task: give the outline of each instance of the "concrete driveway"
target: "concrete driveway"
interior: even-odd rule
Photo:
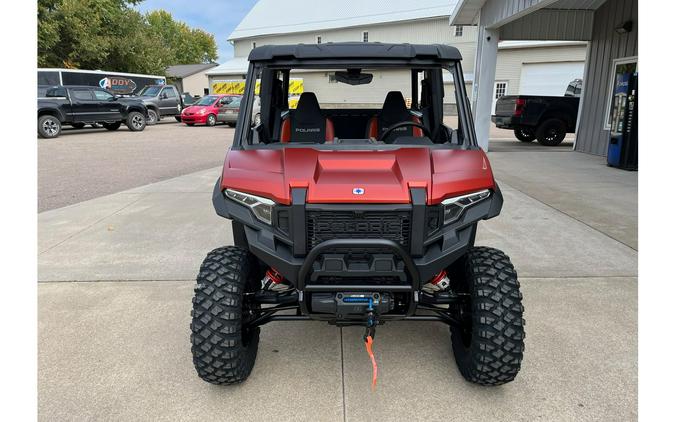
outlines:
[[[370,391],[370,363],[363,347],[361,328],[338,328],[314,322],[276,323],[263,327],[257,363],[250,379],[240,386],[221,388],[199,381],[192,367],[189,345],[189,325],[192,288],[201,259],[210,249],[232,242],[229,224],[215,215],[210,204],[211,190],[219,169],[206,170],[39,214],[39,352],[38,359],[39,419],[44,420],[323,420],[473,420],[477,421],[636,420],[637,414],[637,242],[637,175],[604,167],[600,158],[570,152],[496,152],[489,155],[506,199],[501,217],[481,223],[477,244],[499,247],[511,255],[522,283],[527,324],[526,353],[521,373],[513,383],[495,388],[478,387],[463,381],[453,361],[447,326],[434,323],[391,322],[380,328],[374,347],[381,375],[376,393]],[[548,168],[548,176],[539,182],[523,173]],[[573,187],[591,175],[597,181],[576,192]],[[612,227],[609,211],[623,227]],[[613,201],[605,205],[601,198],[611,196]],[[557,173],[565,178],[551,184]]]

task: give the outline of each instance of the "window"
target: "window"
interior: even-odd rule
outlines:
[[[162,94],[166,95],[167,98],[174,98],[177,96],[172,88],[165,88],[162,92]]]
[[[285,146],[285,142],[316,143],[329,149],[335,144],[354,145],[377,148],[386,142],[376,139],[383,134],[382,127],[372,125],[370,117],[381,113],[384,108],[409,116],[409,121],[422,123],[427,128],[434,143],[455,146],[465,144],[472,134],[465,138],[463,128],[468,126],[467,121],[469,110],[463,82],[458,89],[451,82],[455,80],[463,80],[453,62],[424,66],[422,70],[413,65],[407,66],[398,64],[390,65],[384,61],[371,67],[361,66],[357,69],[343,67],[339,64],[303,63],[298,67],[278,70],[268,63],[255,63],[244,89],[244,95],[253,96],[258,89],[269,94],[269,108],[260,110],[248,103],[246,109],[240,109],[240,122],[244,123],[236,141],[247,147],[262,148]],[[301,113],[310,113],[332,119],[334,132],[329,140],[324,118],[299,120],[297,104],[310,91],[316,99],[306,99],[305,110]],[[423,137],[418,128],[409,126],[399,128],[391,136]],[[257,113],[261,113],[261,123],[263,130],[248,130]],[[313,75],[310,80],[290,77],[295,71]],[[292,125],[282,130],[282,122],[291,118]],[[266,71],[272,72],[272,77],[261,80],[261,75]],[[234,107],[239,101],[239,97],[228,107]],[[344,116],[361,116],[346,120]],[[401,143],[408,143],[407,139],[401,139]],[[441,127],[443,121],[448,127]],[[318,113],[315,106],[318,101]]]
[[[507,82],[497,82],[495,83],[495,87],[494,94],[495,92],[494,99],[496,100],[500,98],[505,95],[506,95],[507,86]]]
[[[60,77],[59,72],[55,71],[38,71],[38,85],[60,85]]]
[[[94,99],[93,98],[91,91],[88,89],[72,89],[71,92],[73,99],[80,100],[90,101]]]
[[[204,97],[203,97],[193,105],[201,106],[205,106],[212,105],[218,98],[217,96],[213,95],[208,95]]]
[[[455,26],[455,37],[462,37],[463,35],[463,26],[461,25],[457,25],[459,26]]]
[[[144,87],[139,94],[140,96],[153,97],[158,95],[161,89],[161,86],[153,85],[152,85]]]
[[[66,97],[66,93],[65,88],[61,87],[57,87],[59,88],[52,88],[47,90],[45,96],[48,97]]]
[[[322,42],[322,38],[321,36],[317,36],[317,44],[321,44]]]
[[[96,99],[98,100],[105,101],[109,101],[113,99],[113,95],[106,91],[102,90],[94,90],[94,94]]]
[[[369,40],[369,36],[368,31],[364,31],[362,34],[362,38],[363,42],[368,42]]]

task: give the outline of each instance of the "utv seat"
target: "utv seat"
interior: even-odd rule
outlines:
[[[409,122],[422,123],[420,117],[406,107],[404,97],[400,91],[390,91],[386,97],[381,112],[377,115],[369,119],[366,129],[366,137],[378,139],[388,128],[397,123],[404,122]],[[423,131],[419,128],[411,126],[404,126],[397,129],[388,137],[392,143],[398,136],[405,136],[424,137]]]
[[[310,142],[319,143],[332,142],[335,136],[333,123],[331,119],[325,117],[321,111],[318,101],[314,93],[310,92],[304,92],[300,97],[296,109],[286,114],[283,118],[280,140],[282,143],[295,142]]]

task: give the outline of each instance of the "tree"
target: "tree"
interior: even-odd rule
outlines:
[[[200,29],[191,29],[186,23],[174,21],[170,13],[163,10],[157,10],[148,13],[147,18],[151,33],[159,35],[159,38],[166,50],[170,51],[173,55],[172,60],[173,64],[207,63],[215,61],[217,57],[217,49],[214,37]]]
[[[38,0],[38,67],[67,67],[143,73],[164,74],[166,67],[175,64],[213,62],[217,57],[217,47],[214,37],[200,29],[194,29],[182,22],[175,21],[169,12],[159,10],[143,15],[132,7],[143,0]]]

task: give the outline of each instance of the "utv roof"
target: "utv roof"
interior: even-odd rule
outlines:
[[[255,48],[249,53],[249,61],[301,60],[334,59],[386,59],[420,60],[444,62],[462,60],[461,54],[458,49],[449,45],[435,44],[428,45],[418,44],[402,44],[350,42],[346,43],[305,44],[289,45],[267,45]]]

